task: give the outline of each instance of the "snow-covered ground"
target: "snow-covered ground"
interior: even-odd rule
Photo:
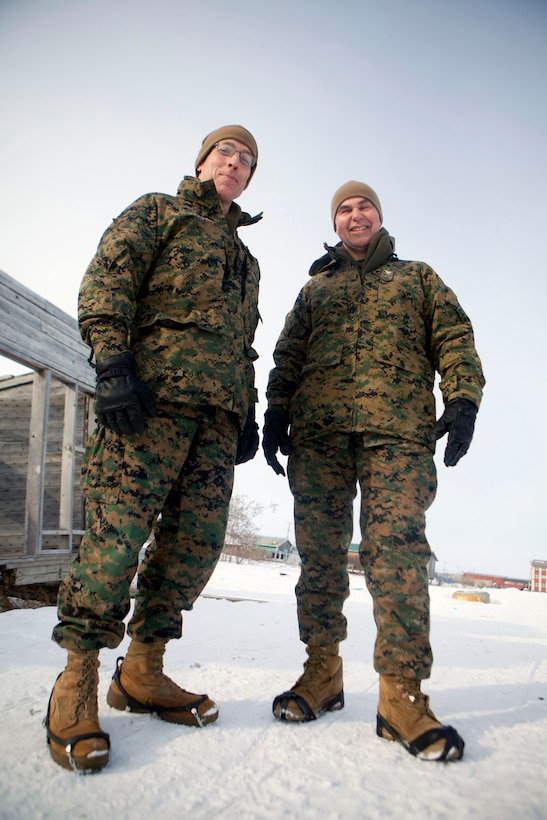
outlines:
[[[491,589],[489,604],[453,599],[454,586],[432,587],[432,640],[435,656],[433,675],[426,687],[437,715],[457,728],[467,743],[463,761],[445,764],[415,760],[399,746],[375,737],[377,678],[371,663],[374,634],[371,604],[362,576],[351,576],[351,594],[345,609],[349,622],[349,638],[343,645],[346,707],[303,726],[275,722],[271,712],[272,697],[292,684],[299,673],[306,653],[298,639],[294,591],[299,569],[276,564],[239,565],[220,561],[204,595],[185,619],[184,638],[168,645],[165,668],[170,675],[191,691],[208,692],[220,705],[220,720],[204,729],[175,726],[149,716],[117,712],[106,705],[105,696],[117,656],[125,650],[127,638],[118,650],[102,650],[100,693],[101,724],[112,738],[111,764],[98,774],[83,777],[58,767],[49,756],[42,722],[50,690],[66,655],[49,640],[56,616],[54,607],[4,612],[0,621],[0,818],[23,820],[38,818],[102,818],[106,820],[172,818],[253,820],[287,818],[485,818],[489,820],[547,818],[547,594]]]

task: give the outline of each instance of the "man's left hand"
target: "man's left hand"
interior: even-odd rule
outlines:
[[[235,464],[242,464],[254,458],[259,446],[259,441],[258,426],[255,420],[255,407],[254,404],[248,413],[244,428],[239,438],[237,448]]]
[[[478,409],[474,403],[466,399],[458,398],[447,403],[443,414],[433,427],[429,435],[430,441],[436,441],[448,432],[448,441],[444,456],[444,465],[454,467],[467,452],[473,437],[476,416]]]

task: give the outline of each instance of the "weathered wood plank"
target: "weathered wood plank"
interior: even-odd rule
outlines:
[[[75,452],[76,423],[77,419],[77,389],[67,385],[65,389],[64,420],[62,435],[62,451],[60,485],[60,496],[59,525],[61,529],[70,530],[73,525],[74,480],[73,471]]]
[[[35,373],[30,427],[27,478],[26,501],[25,546],[24,551],[26,555],[38,555],[41,547],[41,535],[43,511],[43,498],[49,407],[49,396],[51,380],[51,374],[48,370],[43,374]]]
[[[62,580],[68,572],[70,565],[75,557],[75,553],[62,555],[46,556],[31,558],[0,559],[0,575],[5,572],[15,571],[15,586],[39,583],[50,583]]]
[[[60,381],[77,383],[90,394],[94,388],[94,371],[88,364],[89,350],[80,337],[77,320],[19,283],[0,269],[0,312],[2,319],[0,326],[0,354],[34,369],[50,369]]]

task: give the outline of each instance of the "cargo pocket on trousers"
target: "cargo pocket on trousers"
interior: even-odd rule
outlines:
[[[125,450],[124,438],[113,433],[100,424],[90,436],[85,449],[82,464],[81,487],[84,496],[91,501],[110,504],[115,503],[118,499],[121,481]]]

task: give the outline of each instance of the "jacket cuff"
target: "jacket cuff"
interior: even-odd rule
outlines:
[[[87,336],[94,353],[96,359],[103,359],[107,357],[128,351],[129,347],[126,334],[123,330],[109,325],[93,325],[89,330]]]

